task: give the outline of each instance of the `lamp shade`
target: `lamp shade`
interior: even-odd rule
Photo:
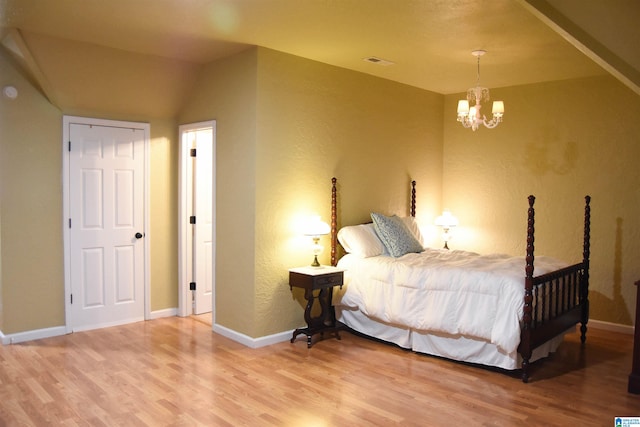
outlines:
[[[459,99],[458,104],[457,112],[459,116],[461,115],[463,116],[468,114],[469,112],[469,101],[467,100],[460,100]]]
[[[495,115],[503,115],[504,113],[504,102],[502,101],[495,101],[493,102],[492,113]]]
[[[304,230],[304,234],[308,236],[317,236],[326,235],[330,233],[330,226],[326,223],[321,220],[320,216],[312,216],[308,222],[305,226]]]
[[[438,216],[435,221],[435,224],[442,227],[447,228],[453,227],[458,225],[458,219],[454,216],[453,216],[449,210],[444,210],[442,215]]]

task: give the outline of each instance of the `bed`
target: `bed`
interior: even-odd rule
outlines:
[[[585,344],[589,311],[590,197],[585,197],[583,250],[580,263],[570,264],[552,258],[534,255],[535,196],[528,196],[526,255],[522,258],[498,254],[482,255],[468,251],[424,248],[416,221],[416,181],[411,182],[411,203],[408,217],[401,217],[372,213],[372,223],[349,225],[337,228],[337,180],[333,177],[331,211],[331,264],[345,269],[345,285],[333,295],[336,320],[353,331],[415,351],[459,361],[511,370],[521,369],[522,382],[528,383],[531,363],[554,352],[567,332],[572,331],[580,324],[581,342]],[[346,254],[337,260],[338,242]]]

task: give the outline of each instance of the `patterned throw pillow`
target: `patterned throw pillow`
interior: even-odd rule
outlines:
[[[418,253],[424,250],[421,244],[413,235],[402,219],[396,216],[389,217],[378,213],[370,213],[375,227],[376,232],[390,254],[394,257],[399,257],[408,253]]]

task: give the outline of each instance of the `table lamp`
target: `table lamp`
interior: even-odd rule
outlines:
[[[452,237],[450,233],[450,229],[458,225],[458,219],[454,216],[453,216],[449,210],[444,210],[442,214],[436,218],[435,223],[437,226],[441,226],[443,230],[444,249],[449,249],[448,242]]]
[[[324,249],[322,245],[320,245],[320,236],[326,235],[330,233],[330,226],[326,223],[321,220],[320,216],[313,216],[309,221],[306,226],[304,230],[304,235],[312,237],[313,242],[312,251],[314,258],[311,267],[320,267],[320,263],[318,261],[318,255],[320,255]]]

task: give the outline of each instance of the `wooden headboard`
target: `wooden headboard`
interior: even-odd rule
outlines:
[[[331,225],[330,223],[331,230],[330,234],[331,244],[331,265],[336,267],[337,261],[337,196],[337,191],[336,187],[337,183],[337,177],[332,177],[331,204]],[[415,218],[416,210],[416,180],[411,181],[410,215]]]

